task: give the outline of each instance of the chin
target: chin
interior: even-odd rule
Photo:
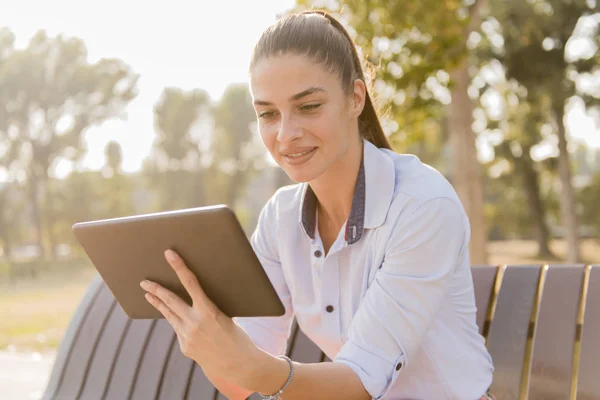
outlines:
[[[305,167],[291,166],[287,165],[283,166],[280,165],[286,173],[290,179],[296,183],[302,183],[314,181],[316,179],[321,175],[322,175],[322,171],[316,171],[312,168]]]
[[[286,173],[291,180],[296,183],[300,183],[309,182],[313,180],[312,175],[308,174],[298,171],[293,171],[285,170]]]

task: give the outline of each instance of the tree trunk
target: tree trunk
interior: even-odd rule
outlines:
[[[45,208],[45,219],[46,223],[45,226],[47,234],[48,242],[50,249],[49,255],[53,261],[57,259],[57,244],[56,236],[54,231],[55,223],[54,212],[55,214],[54,200],[52,190],[50,187],[50,178],[44,178],[44,199],[46,207]]]
[[[9,231],[9,225],[3,218],[0,222],[0,240],[2,244],[2,248],[4,257],[9,264],[12,259],[11,255],[12,249],[12,244],[11,237]],[[0,208],[0,212],[2,212],[1,210]]]
[[[3,247],[4,257],[9,264],[12,262],[12,254],[11,256],[12,250],[12,245],[11,240],[9,234],[5,233],[4,233],[0,239],[3,241]]]
[[[470,81],[469,70],[470,60],[468,56],[450,73],[452,83],[450,113],[448,117],[449,137],[452,154],[452,176],[453,184],[469,218],[471,233],[470,245],[469,247],[471,264],[486,264],[488,259],[487,248],[487,231],[485,223],[483,183],[480,163],[477,158],[477,151],[474,134],[472,129],[474,105],[467,92]],[[487,9],[487,0],[476,0],[469,10],[470,20],[465,33],[465,39],[482,23],[482,10]]]
[[[9,192],[10,188],[6,188],[2,191],[0,191],[0,239],[4,256],[10,264],[11,250],[11,240],[9,230],[9,226],[10,224],[6,217],[7,213],[6,209],[8,206],[8,200]]]
[[[467,92],[470,81],[468,70],[469,61],[467,57],[456,70],[452,71],[451,76],[453,84],[449,118],[450,138],[452,153],[452,183],[457,192],[469,218],[471,229],[470,251],[471,263],[476,264],[487,264],[487,232],[485,224],[483,186],[480,163],[477,158],[477,152],[474,135],[471,127],[473,122],[473,104]]]
[[[30,200],[31,214],[33,221],[35,232],[35,241],[37,245],[39,253],[38,255],[40,259],[44,260],[46,257],[46,253],[43,238],[43,227],[42,218],[39,207],[39,180],[34,171],[30,171],[29,178],[29,188]]]
[[[570,157],[568,152],[568,148],[564,123],[564,102],[557,102],[554,109],[558,131],[559,167],[560,184],[561,190],[560,196],[561,200],[560,205],[563,224],[566,231],[566,236],[568,247],[566,262],[575,263],[579,262],[579,249],[578,226],[576,211],[575,199],[571,176]]]
[[[554,258],[549,246],[550,236],[548,226],[545,219],[546,211],[540,193],[539,176],[533,165],[533,161],[530,155],[530,148],[524,148],[522,157],[515,161],[521,164],[522,181],[532,219],[534,223],[535,236],[538,243],[538,256],[542,258]]]

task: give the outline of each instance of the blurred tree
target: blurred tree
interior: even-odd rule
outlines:
[[[551,237],[547,219],[547,203],[544,199],[541,178],[542,171],[553,171],[554,159],[550,157],[541,162],[535,162],[532,156],[533,148],[543,142],[542,127],[545,123],[545,110],[542,99],[535,99],[530,96],[519,96],[518,88],[510,89],[511,85],[506,83],[505,87],[509,92],[505,95],[504,110],[500,124],[503,135],[502,140],[494,146],[495,156],[488,166],[488,170],[496,169],[496,176],[503,184],[499,189],[498,197],[495,201],[495,205],[500,209],[498,214],[505,218],[517,208],[523,211],[511,216],[519,234],[529,237],[532,229],[538,245],[538,256],[542,258],[555,258],[550,249],[550,241]],[[519,86],[513,82],[513,86]]]
[[[133,189],[131,177],[121,172],[123,159],[121,145],[115,141],[111,141],[107,143],[105,150],[106,160],[106,176],[102,186],[103,190],[102,197],[106,203],[106,217],[110,218],[126,216],[133,213]]]
[[[0,254],[3,254],[10,263],[11,259],[11,253],[14,243],[16,243],[21,225],[18,220],[21,215],[22,210],[19,203],[17,201],[16,196],[18,193],[16,182],[0,182],[0,250],[1,248]]]
[[[122,149],[119,143],[111,139],[107,144],[105,148],[106,168],[107,166],[109,174],[113,176],[119,174],[121,171],[123,156]]]
[[[10,258],[12,243],[14,236],[11,232],[13,224],[12,218],[16,215],[11,209],[13,205],[10,201],[11,185],[7,182],[0,182],[0,239],[4,254]],[[14,145],[10,142],[8,137],[9,117],[7,105],[8,99],[5,92],[0,90],[0,172],[7,174],[17,157]],[[13,50],[14,42],[14,35],[6,29],[0,29],[0,82],[5,71],[3,67],[9,54]]]
[[[66,179],[52,179],[52,191],[56,208],[56,215],[54,229],[56,236],[56,240],[62,243],[66,243],[75,244],[74,248],[80,249],[72,233],[71,228],[74,223],[79,222],[99,219],[107,217],[106,208],[106,200],[103,192],[105,180],[100,171],[84,171],[74,170]]]
[[[592,162],[592,170],[595,172],[600,172],[600,149],[597,149],[594,154]]]
[[[582,206],[581,209],[581,219],[586,222],[586,225],[593,227],[598,238],[600,238],[600,207],[598,207],[598,199],[600,199],[600,172],[596,172],[587,186],[582,189],[579,194],[579,201]]]
[[[214,132],[211,145],[212,161],[210,168],[211,179],[215,179],[220,188],[217,193],[218,198],[213,198],[213,202],[224,202],[234,208],[237,201],[241,198],[243,191],[264,157],[264,148],[258,139],[258,135],[253,133],[252,126],[256,121],[256,115],[253,107],[248,85],[244,84],[232,84],[227,87],[222,97],[214,109]]]
[[[147,161],[144,169],[146,177],[149,179],[150,187],[154,189],[158,196],[159,208],[163,210],[169,210],[200,205],[205,203],[206,188],[202,171],[202,153],[200,145],[201,138],[197,128],[200,118],[210,116],[210,99],[207,93],[202,90],[185,91],[177,88],[165,88],[159,100],[154,107],[154,123],[157,137],[154,144],[154,153],[151,160]]]
[[[448,0],[441,2],[437,0],[348,0],[334,1],[298,0],[299,7],[325,7],[335,12],[343,9],[342,18],[355,40],[371,63],[379,66],[374,86],[381,104],[386,107],[392,121],[388,129],[392,131],[391,140],[396,149],[404,151],[414,149],[411,144],[431,140],[430,135],[447,130],[452,163],[449,169],[449,176],[467,212],[471,225],[470,255],[473,263],[482,264],[487,261],[487,235],[484,216],[482,175],[472,128],[474,105],[467,91],[471,82],[468,40],[472,32],[478,31],[488,0]],[[445,117],[446,127],[440,126],[440,121]]]
[[[564,121],[566,103],[577,95],[582,96],[589,107],[597,107],[600,102],[600,93],[581,92],[574,81],[581,76],[599,71],[599,59],[596,51],[592,51],[574,58],[566,52],[569,41],[573,36],[577,25],[581,19],[599,11],[599,3],[585,0],[537,0],[533,1],[512,0],[491,2],[490,13],[501,27],[503,40],[502,46],[495,47],[495,56],[505,66],[507,79],[514,79],[524,86],[532,96],[543,96],[549,100],[548,114],[558,139],[559,161],[559,173],[561,185],[561,208],[562,220],[567,233],[568,251],[567,261],[572,262],[579,262],[578,226],[569,152]],[[600,28],[597,22],[583,35],[596,48],[600,41]]]
[[[37,241],[42,258],[46,254],[43,242],[45,219],[50,228],[53,224],[54,196],[47,195],[48,181],[56,162],[62,159],[73,160],[80,158],[84,151],[82,143],[83,133],[90,127],[115,117],[123,116],[124,108],[136,95],[137,76],[122,61],[115,59],[102,59],[92,64],[87,59],[87,50],[82,40],[62,36],[48,37],[44,31],[39,31],[32,38],[26,48],[10,51],[0,67],[0,91],[4,96],[9,113],[8,141],[27,176],[31,209],[37,233]],[[50,229],[46,234],[54,252],[56,242]],[[43,209],[50,210],[45,218],[40,214]]]

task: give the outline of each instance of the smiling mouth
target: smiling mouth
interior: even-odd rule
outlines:
[[[299,165],[304,163],[311,159],[318,147],[313,148],[305,151],[293,153],[283,154],[283,157],[289,165]]]
[[[299,158],[312,152],[316,150],[316,147],[309,150],[302,152],[286,154],[285,157],[291,158],[296,159],[294,158]]]

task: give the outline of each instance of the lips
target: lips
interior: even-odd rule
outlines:
[[[312,148],[310,148],[306,150],[300,151],[288,152],[284,154],[285,157],[296,158],[300,157],[307,154],[316,149],[316,147]]]
[[[309,147],[307,148],[300,148],[287,151],[282,153],[283,157],[288,164],[294,165],[298,165],[303,163],[309,160],[314,154],[318,147]]]

